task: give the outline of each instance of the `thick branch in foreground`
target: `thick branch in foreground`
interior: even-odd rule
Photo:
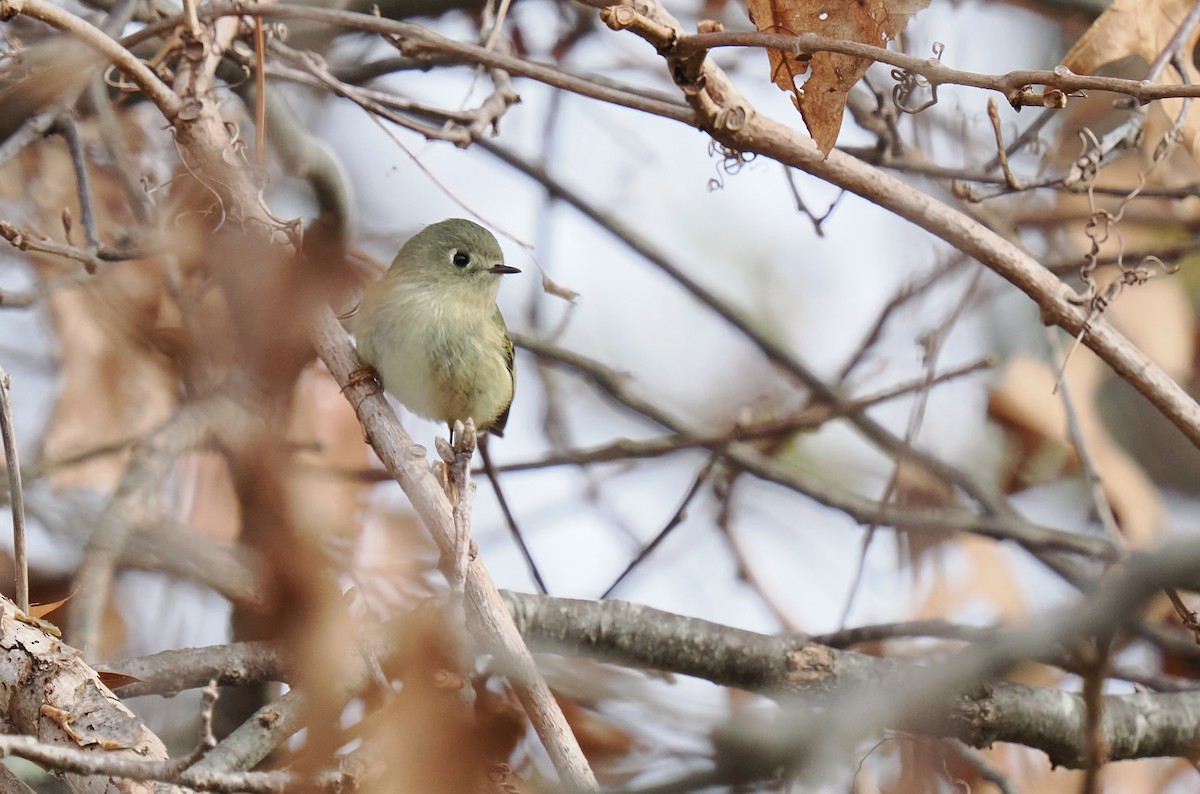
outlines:
[[[976,748],[1007,741],[1044,751],[1055,765],[1081,769],[1086,762],[1085,705],[1080,694],[990,679],[1018,661],[1057,651],[1060,644],[1088,637],[1128,620],[1154,589],[1156,577],[1187,577],[1186,564],[1172,565],[1169,561],[1181,556],[1194,564],[1200,548],[1194,543],[1139,557],[1106,579],[1103,593],[1081,607],[1050,616],[1028,630],[997,630],[993,638],[928,666],[835,649],[793,636],[773,637],[619,601],[593,602],[505,593],[505,598],[526,641],[538,651],[586,655],[610,662],[689,675],[787,700],[794,695],[817,697],[826,707],[837,709],[843,723],[857,716],[879,724],[841,725],[851,733],[885,727],[955,737]],[[1190,757],[1200,743],[1200,690],[1174,693],[1105,696],[1101,731],[1109,760],[1170,756]],[[794,753],[800,737],[787,731],[788,722],[764,727],[763,757],[781,760]],[[923,702],[907,703],[932,681],[946,690]]]
[[[142,763],[149,761],[168,763],[165,745],[108,690],[92,669],[82,662],[80,653],[45,631],[35,620],[24,615],[7,598],[0,598],[0,673],[0,708],[7,731],[35,737],[38,745],[73,748],[101,762],[121,760]],[[101,792],[129,789],[119,776],[81,770],[63,776],[75,792]],[[155,792],[176,792],[174,786],[158,785]]]

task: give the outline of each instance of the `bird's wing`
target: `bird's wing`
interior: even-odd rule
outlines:
[[[513,384],[513,392],[515,396],[515,354],[513,342],[507,332],[507,328],[498,307],[493,316],[493,321],[501,331],[504,343],[504,356],[507,369]],[[488,431],[502,437],[509,415],[511,407],[511,397],[509,401]]]

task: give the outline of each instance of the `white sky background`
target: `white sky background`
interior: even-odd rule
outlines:
[[[710,192],[705,185],[719,175],[705,135],[686,126],[568,94],[563,97],[551,140],[545,139],[551,89],[519,77],[514,84],[523,99],[502,118],[499,142],[532,158],[548,150],[551,174],[644,236],[697,279],[752,316],[818,371],[831,376],[844,364],[890,297],[903,285],[947,259],[946,245],[856,196],[845,196],[817,237],[809,219],[798,213],[778,164],[754,161]],[[484,152],[429,142],[399,129],[403,144],[492,227],[537,244],[536,259],[501,234],[508,261],[525,272],[505,279],[500,303],[511,329],[530,334],[529,305],[536,301],[547,328],[569,313],[561,344],[626,372],[639,393],[709,432],[728,426],[741,409],[796,408],[804,397],[743,339],[658,271],[564,204],[546,211],[540,187]],[[505,490],[553,595],[595,598],[674,513],[703,458],[690,453],[584,473],[569,467],[503,476]],[[836,630],[860,551],[861,532],[852,521],[794,493],[741,477],[732,523],[765,590],[804,631]],[[473,217],[430,180],[388,136],[348,102],[332,99],[298,109],[343,163],[357,194],[359,242],[384,260],[419,226],[451,216]],[[736,578],[735,564],[714,524],[716,501],[706,488],[670,539],[623,584],[616,597],[749,629],[772,632],[779,628],[754,592]],[[1051,66],[1063,52],[1056,26],[1013,5],[934,1],[906,31],[907,51],[927,56],[934,40],[947,44],[943,60],[959,68],[990,72]],[[219,641],[226,613],[185,585],[151,584],[144,575],[125,578],[134,653]],[[997,453],[998,432],[984,421],[987,375],[975,375],[932,392],[919,444],[986,479]],[[983,283],[996,300],[966,312],[942,349],[942,369],[1021,347],[1041,352],[1035,306],[990,274]],[[862,394],[922,375],[919,337],[942,322],[967,283],[961,276],[895,317],[855,383]],[[52,378],[41,366],[48,341],[36,312],[1,311],[0,354],[15,383],[23,449],[33,449],[51,401]],[[922,590],[924,573],[898,569],[892,532],[878,532],[849,624],[903,620]],[[840,484],[879,494],[891,464],[840,424],[806,439],[795,464]],[[923,148],[942,164],[959,165],[964,134],[976,142],[966,155],[972,164],[990,158],[994,150],[982,91],[944,89],[930,115],[946,126]],[[559,378],[573,441],[580,446],[658,434],[653,427],[596,397],[584,380]],[[518,353],[518,392],[505,438],[491,445],[497,463],[538,458],[549,449],[541,428],[545,401],[529,355]],[[654,64],[658,89],[672,90],[651,48],[632,35],[601,30],[573,51],[567,67],[633,81],[645,80],[643,69],[616,70],[614,64]],[[480,480],[473,525],[483,558],[501,588],[533,589],[485,482]],[[770,84],[765,54],[725,51],[718,60],[740,64],[733,78],[759,110],[802,130],[789,98]],[[390,82],[435,104],[472,106],[488,85],[460,69],[396,75]],[[1041,520],[1079,530],[1087,523],[1081,490],[1061,485],[1017,498]],[[511,12],[540,59],[538,21],[557,18],[546,0],[523,0]],[[1068,593],[1033,566],[1021,567],[1022,584],[1040,609]],[[830,186],[796,174],[803,200],[820,214],[838,194]],[[902,436],[912,400],[897,400],[871,412]],[[581,297],[572,308],[540,290],[538,265]],[[443,427],[400,413],[415,439],[430,448]],[[304,200],[281,188],[271,199],[281,217],[306,212]],[[681,681],[705,714],[722,701],[713,688]],[[179,618],[176,630],[162,632],[163,614],[136,615],[169,601]],[[964,604],[962,613],[943,617],[984,621],[995,617],[983,604]],[[10,262],[0,269],[0,288],[17,288],[27,279]],[[1034,110],[1018,116],[1001,101],[1007,133],[1034,120]],[[472,39],[465,17],[451,16],[434,27]],[[971,576],[960,555],[949,549],[942,568],[950,575]],[[847,117],[842,143],[868,143]],[[397,485],[383,484],[378,498],[403,503]],[[694,17],[694,4],[667,3],[682,18]],[[876,70],[880,84],[890,88],[886,70]]]

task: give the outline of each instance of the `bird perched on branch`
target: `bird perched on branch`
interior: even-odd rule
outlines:
[[[502,251],[492,232],[466,219],[449,219],[425,227],[402,246],[385,276],[368,287],[352,322],[360,361],[376,371],[382,386],[412,412],[426,418],[445,422],[453,429],[454,421],[473,419],[477,430],[502,436],[514,393],[514,348],[496,302],[501,275],[521,272],[516,268],[504,264]]]

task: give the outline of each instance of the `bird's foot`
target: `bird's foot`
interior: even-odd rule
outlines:
[[[367,383],[373,386],[372,390],[376,392],[381,391],[381,383],[377,371],[372,367],[368,365],[363,365],[350,372],[345,383],[341,389],[343,393],[349,388]]]

